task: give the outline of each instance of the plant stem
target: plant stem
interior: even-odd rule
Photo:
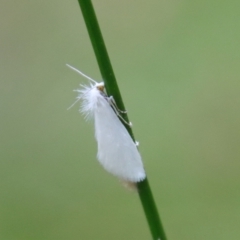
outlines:
[[[108,96],[113,96],[114,99],[119,109],[124,110],[125,109],[118,86],[116,80],[112,67],[98,23],[93,7],[91,0],[78,0],[87,28],[90,38],[97,60],[100,70],[105,86]],[[166,240],[166,238],[159,216],[149,184],[147,178],[137,184],[139,196],[145,213],[152,236],[154,240]],[[128,125],[123,122],[123,123],[134,141],[135,141],[134,136],[132,130]],[[129,123],[127,113],[121,116]]]

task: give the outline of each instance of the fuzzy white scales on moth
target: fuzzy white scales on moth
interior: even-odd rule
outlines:
[[[77,89],[78,94],[77,99],[73,105],[80,100],[82,101],[80,112],[84,115],[86,119],[94,118],[95,132],[95,137],[97,142],[98,148],[97,158],[105,170],[123,180],[126,181],[135,183],[144,180],[146,176],[144,168],[140,154],[137,148],[137,144],[133,142],[131,137],[119,118],[125,122],[120,113],[121,111],[118,109],[113,97],[108,97],[104,91],[104,82],[99,83],[87,76],[77,69],[67,64],[67,66],[82,75],[90,81],[90,85],[80,85],[82,89]],[[132,123],[126,123],[130,125]]]

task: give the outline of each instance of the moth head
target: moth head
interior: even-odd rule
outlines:
[[[99,83],[98,84],[97,82],[96,87],[99,91],[104,92],[105,87],[103,82]]]

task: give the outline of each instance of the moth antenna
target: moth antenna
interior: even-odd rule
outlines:
[[[75,71],[87,79],[91,81],[96,84],[97,84],[97,81],[96,81],[85,74],[76,68],[68,64],[66,64],[66,66]]]
[[[78,98],[72,105],[67,108],[67,110],[71,109],[81,98]]]

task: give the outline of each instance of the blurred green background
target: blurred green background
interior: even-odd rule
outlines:
[[[240,86],[239,82],[240,72],[240,24],[240,1],[195,1],[185,0],[119,1],[103,0],[93,2],[124,101],[133,125],[135,137],[140,143],[140,149],[155,199],[169,240],[240,240],[240,126]],[[104,171],[96,160],[96,146],[92,123],[86,123],[78,111],[78,104],[67,112],[68,107],[74,102],[76,95],[72,90],[87,81],[66,67],[65,63],[72,64],[93,78],[102,80],[77,1],[48,1],[0,1],[0,124],[0,240],[23,240],[132,239],[145,240],[151,238],[137,194],[128,191],[113,177]]]

